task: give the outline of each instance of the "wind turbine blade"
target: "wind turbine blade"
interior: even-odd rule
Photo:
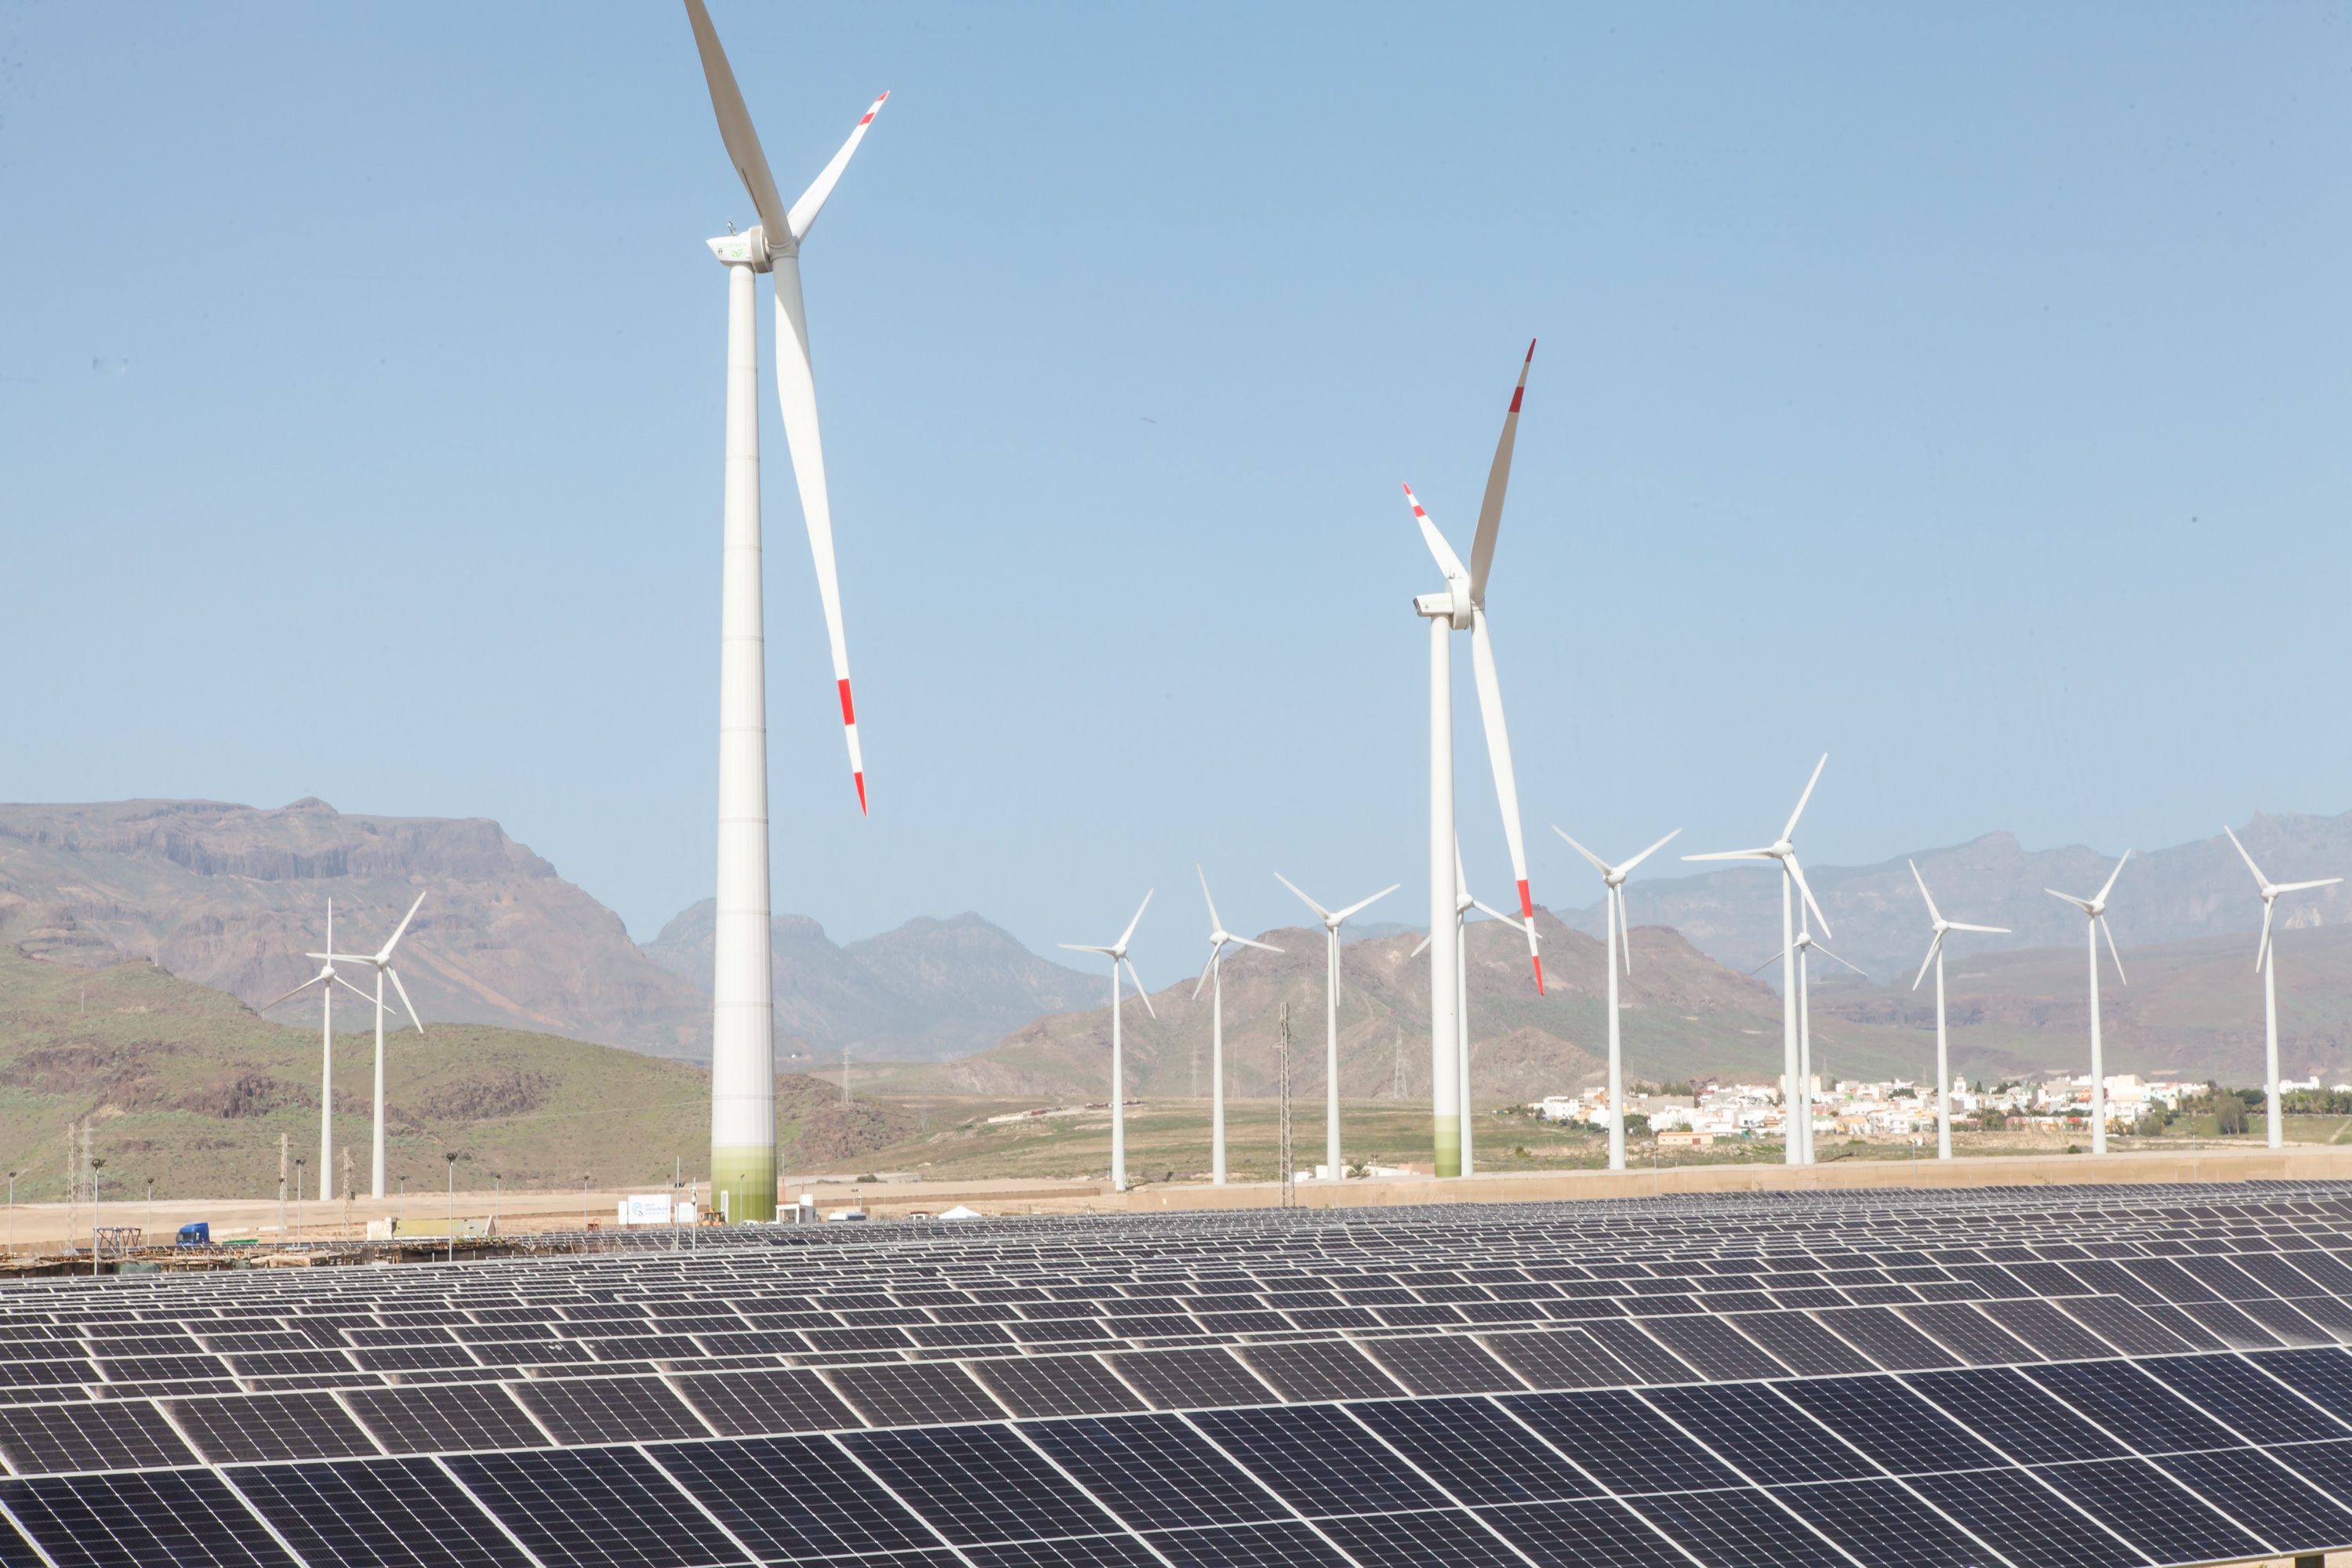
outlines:
[[[1205,870],[1196,863],[1196,872],[1199,877],[1211,919],[1213,931],[1223,931],[1222,922],[1213,905],[1213,900],[1205,879]]]
[[[1487,618],[1482,609],[1474,605],[1472,616],[1472,647],[1474,669],[1491,767],[1493,772],[1525,930],[1529,939],[1530,957],[1539,994],[1544,993],[1540,959],[1536,948],[1531,895],[1517,789]]]
[[[2235,837],[2234,832],[2225,824],[2224,832],[2245,863],[2260,886],[2267,889],[2270,885],[2243,846]]]
[[[1321,920],[1328,923],[1334,918],[1329,913],[1277,871],[1276,879],[1297,897]]]
[[[841,148],[790,209],[786,219],[791,238],[795,244],[805,238],[824,204],[877,114],[888,97],[887,90],[878,97],[861,118]]]
[[[1135,986],[1139,1000],[1142,1001],[1147,1009],[1147,1013],[1156,1020],[1156,1010],[1152,1005],[1150,995],[1145,992],[1139,976],[1133,969],[1131,963],[1122,960],[1126,964],[1128,974]]]
[[[1931,916],[1931,921],[1940,922],[1942,918],[1929,893],[1915,861],[1906,859]]]
[[[1818,943],[1813,943],[1812,947],[1813,951],[1836,962],[1867,979],[1867,973],[1860,967],[1843,958]]]
[[[256,1012],[265,1012],[299,994],[302,992],[328,978],[324,972],[301,983],[295,987],[267,1004]]]
[[[1202,972],[1193,994],[1193,1000],[1198,999],[1217,963],[1221,944],[1213,943],[1211,954]]]
[[[1940,948],[1945,934],[1939,931],[1933,938],[1911,989],[1916,992]]]
[[[2274,902],[2265,898],[2263,920],[2259,942],[2255,970],[2259,973],[2267,957],[2271,941]]]
[[[866,788],[853,701],[832,520],[797,259],[784,255],[774,259],[772,273],[776,306],[776,377],[783,426],[812,553],[843,718],[848,756],[862,816],[868,811]]]
[[[1759,973],[1773,964],[1781,962],[1791,950],[1785,948],[1748,972],[1751,976]]]
[[[1676,828],[1627,861],[1618,870],[1622,878],[1680,834],[1681,829]]]
[[[1473,544],[1470,577],[1472,605],[1481,605],[1491,565],[1515,448],[1516,431],[1536,342],[1531,339],[1502,426],[1483,498]]]
[[[1992,934],[2009,934],[2011,928],[2000,928],[1959,922],[1946,922],[1947,930]]]
[[[1110,956],[1114,954],[1114,950],[1108,947],[1094,945],[1060,943],[1056,945],[1066,950],[1081,952]]]
[[[1605,878],[1612,874],[1613,868],[1554,824],[1551,829]]]
[[[2072,895],[2065,894],[2057,890],[2045,888],[2045,892],[2052,896],[2056,897],[2087,912],[2094,907],[2092,901]]]
[[[408,1014],[419,1035],[425,1034],[421,1016],[414,1006],[396,971],[386,967],[385,973],[390,977],[400,998],[403,1007]]]
[[[1402,487],[1417,522],[1428,545],[1449,583],[1468,581],[1466,570],[1407,484]]]
[[[1116,945],[1117,952],[1122,958],[1144,911],[1157,889],[1148,890],[1144,900]]]
[[[2132,853],[2131,849],[2127,848],[2118,861],[2116,866],[2093,902],[2103,906],[2121,870]]]
[[[343,978],[338,973],[331,976],[333,984],[339,984],[373,1007],[378,1000],[369,993],[362,990]]]
[[[1351,917],[1396,889],[1402,884],[1391,884],[1379,891],[1345,908],[1329,917],[1332,921],[1340,922]]]
[[[1827,753],[1823,753],[1807,784],[1780,837],[1783,840],[1792,838],[1795,828],[1826,764]]]
[[[2344,879],[2340,877],[2330,878],[2277,885],[2272,889],[2275,894],[2309,889],[2342,882]]]
[[[2101,931],[2105,937],[2120,981],[2127,985],[2128,982],[2120,961],[2120,955],[2109,925],[2104,915],[2096,918]]]
[[[722,140],[772,244],[788,249],[793,240],[788,211],[781,200],[737,83],[702,0],[686,0],[686,5]]]
[[[1250,939],[1230,936],[1229,941],[1234,944],[1276,953],[1280,953],[1286,951],[1278,947]]]
[[[1517,919],[1488,906],[1478,900],[1473,900],[1471,906],[1497,922],[1502,923],[1515,931],[1532,935],[1529,925]]]
[[[1772,859],[1774,856],[1769,847],[1739,850],[1684,855],[1680,858],[1686,862],[1744,859]]]
[[[1417,958],[1426,952],[1430,944],[1431,938],[1425,936],[1409,955],[1409,959]]]
[[[380,964],[387,961],[405,932],[427,893],[421,890],[410,909],[391,937],[376,955],[373,961]]]
[[[1805,878],[1800,862],[1792,852],[1786,858],[1784,863],[1797,885],[1804,902],[1822,927],[1822,934],[1826,937],[1832,934],[1830,926]]]
[[[1620,955],[1624,973],[1630,976],[1630,925],[1625,908],[1623,886],[1620,884],[1613,891],[1616,907]]]

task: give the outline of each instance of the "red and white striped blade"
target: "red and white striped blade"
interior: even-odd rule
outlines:
[[[1470,564],[1471,593],[1474,603],[1483,604],[1486,584],[1492,561],[1514,453],[1517,428],[1527,379],[1536,344],[1531,339],[1505,418],[1479,513]]]
[[[1483,609],[1473,607],[1472,617],[1473,668],[1490,763],[1494,776],[1522,916],[1527,922],[1531,961],[1539,994],[1545,987],[1533,923],[1533,910],[1516,784],[1487,620]]]
[[[886,90],[875,100],[857,123],[842,147],[789,210],[788,224],[793,243],[804,239],[867,130],[889,95]]]
[[[1408,484],[1402,484],[1402,489],[1426,542],[1449,583],[1464,580],[1466,576],[1465,569]]]
[[[796,257],[776,257],[772,269],[776,300],[776,371],[782,421],[814,561],[842,714],[850,765],[862,814],[867,810],[867,795],[851,688],[829,500]]]

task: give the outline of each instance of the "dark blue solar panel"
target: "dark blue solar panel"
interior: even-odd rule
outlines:
[[[1347,1568],[1348,1560],[1308,1526],[1296,1522],[1209,1531],[1182,1531],[1154,1533],[1150,1539],[1153,1546],[1179,1568]]]
[[[2202,1414],[2128,1362],[2063,1363],[2025,1370],[2028,1376],[2140,1453],[2202,1450],[2243,1446],[2243,1439]]]
[[[1043,1536],[1104,1534],[1118,1531],[1117,1521],[1088,1500],[1054,1467],[1005,1427],[975,1425],[927,1428],[902,1428],[850,1434],[838,1440],[950,1542],[961,1544],[1009,1541]]]
[[[2005,1568],[2001,1558],[1982,1541],[1892,1480],[1865,1480],[1773,1488],[1773,1496],[1871,1568]],[[1997,1529],[1999,1521],[1970,1521]]]
[[[2116,1459],[2042,1467],[2037,1475],[2159,1563],[2203,1563],[2258,1555],[2266,1549],[2257,1537],[2221,1516],[2143,1459]]]
[[[844,1461],[840,1448],[819,1437],[780,1436],[694,1441],[654,1446],[650,1451],[665,1468],[690,1486],[727,1528],[765,1559],[824,1558],[845,1554],[938,1548],[938,1537],[864,1471]]]
[[[2014,1460],[2028,1463],[2125,1456],[2129,1450],[2011,1369],[1995,1368],[1916,1374],[1904,1380],[1907,1384]]]
[[[293,1562],[213,1472],[173,1471],[49,1478],[0,1484],[0,1499],[58,1568],[153,1568],[160,1563],[190,1568],[290,1568]],[[3,1531],[15,1548],[12,1563],[38,1563],[10,1531]]]
[[[1779,1394],[1824,1423],[1885,1468],[1899,1474],[2000,1466],[2007,1461],[1895,1377],[1798,1380],[1776,1385]]]
[[[1444,1564],[1447,1568],[1525,1568],[1524,1560],[1499,1536],[1467,1511],[1443,1510],[1402,1514],[1368,1515],[1324,1521],[1323,1531],[1363,1568],[1427,1568],[1431,1564]]]
[[[327,1464],[289,1464],[236,1468],[234,1473],[236,1486],[306,1562],[346,1568],[527,1568],[530,1560],[429,1459],[388,1459]]]
[[[2143,1568],[2148,1558],[2056,1492],[2034,1480],[2028,1472],[2007,1469],[1912,1477],[1906,1484],[1949,1515],[1973,1526],[2023,1568],[2038,1568],[2042,1564],[2064,1564],[2068,1568]]]
[[[1351,1407],[1355,1416],[1410,1457],[1456,1499],[1467,1503],[1507,1503],[1592,1497],[1603,1490],[1531,1432],[1486,1399],[1454,1399],[1373,1402]]]
[[[1444,1505],[1447,1499],[1402,1464],[1394,1454],[1337,1407],[1307,1405],[1213,1412],[1189,1417],[1198,1429],[1306,1515],[1396,1511]]]
[[[1748,1479],[1762,1483],[1829,1480],[1877,1476],[1880,1470],[1834,1435],[1780,1398],[1767,1384],[1736,1384],[1647,1392],[1646,1400]]]
[[[1500,1403],[1619,1495],[1739,1485],[1739,1479],[1631,1394],[1619,1391],[1504,1396]]]
[[[2158,1461],[2158,1467],[2282,1553],[2321,1552],[2352,1545],[2352,1512],[2291,1471],[2257,1451],[2242,1449],[2206,1454],[2168,1456]]]
[[[1289,1517],[1287,1509],[1176,1415],[1046,1421],[1024,1425],[1024,1434],[1070,1472],[1087,1490],[1131,1525],[1140,1529],[1202,1527],[1274,1521]]]
[[[1542,1568],[1690,1568],[1690,1560],[1625,1505],[1613,1500],[1600,1500],[1484,1509],[1477,1511]]]
[[[1744,1489],[1645,1497],[1633,1501],[1634,1508],[1709,1568],[1853,1568],[1848,1558],[1794,1515],[1778,1507],[1764,1492]]]

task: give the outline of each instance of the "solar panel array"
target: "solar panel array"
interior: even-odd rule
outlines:
[[[1651,1200],[737,1229],[676,1250],[672,1232],[635,1233],[617,1252],[494,1263],[43,1282],[0,1288],[0,1563],[590,1564],[611,1568],[845,1562],[885,1567],[1094,1563],[1980,1565],[2211,1563],[2352,1545],[2352,1184],[1695,1196]]]

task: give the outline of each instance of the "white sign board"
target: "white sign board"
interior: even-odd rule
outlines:
[[[628,1194],[619,1205],[619,1223],[625,1226],[669,1225],[675,1222],[671,1198],[665,1193]]]

